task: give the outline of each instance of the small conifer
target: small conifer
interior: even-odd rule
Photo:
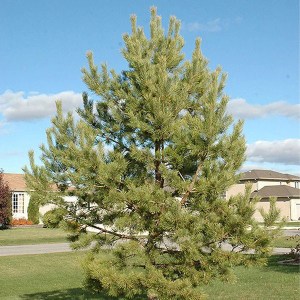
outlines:
[[[138,27],[136,17],[131,17],[132,32],[123,36],[125,46],[121,52],[128,63],[128,68],[119,74],[103,64],[100,69],[96,66],[91,51],[87,55],[89,67],[82,70],[84,81],[96,100],[91,100],[87,93],[83,94],[83,108],[77,110],[81,120],[75,121],[71,113],[64,116],[61,103],[57,103],[57,114],[52,121],[53,126],[47,130],[48,146],[42,145],[42,166],[35,165],[32,152],[30,156],[31,170],[25,169],[28,184],[40,198],[50,202],[63,203],[60,197],[71,193],[77,197],[77,202],[70,206],[66,222],[73,233],[71,237],[75,247],[88,246],[94,239],[93,248],[85,264],[89,286],[113,296],[134,297],[147,294],[149,299],[203,299],[198,286],[217,278],[228,280],[233,266],[242,264],[248,265],[260,262],[269,252],[270,238],[267,232],[254,221],[255,201],[249,201],[250,192],[234,197],[227,201],[223,198],[224,191],[238,180],[237,173],[245,158],[245,141],[242,131],[242,121],[235,122],[226,109],[229,99],[224,92],[226,76],[219,67],[211,72],[208,67],[208,62],[200,50],[200,39],[196,40],[191,60],[185,59],[183,52],[184,41],[180,33],[180,21],[171,16],[168,29],[165,33],[155,8],[151,8],[150,37],[146,36],[143,28]],[[100,233],[92,236],[85,234],[88,228],[95,228]],[[105,256],[98,254],[101,248],[110,249]],[[241,254],[252,248],[256,255]],[[57,186],[56,190],[51,189],[52,184]]]

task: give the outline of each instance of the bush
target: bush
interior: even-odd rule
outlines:
[[[300,262],[300,233],[293,236],[289,237],[290,240],[294,241],[295,244],[292,248],[290,252],[290,256],[292,257],[295,262]]]
[[[49,211],[44,214],[43,219],[44,227],[51,228],[58,228],[60,224],[60,223],[63,219],[64,216],[67,212],[67,210],[62,208],[55,208]]]
[[[33,225],[33,222],[24,218],[19,218],[21,219],[13,219],[11,223],[12,226],[25,225]]]
[[[31,196],[31,198],[29,202],[28,211],[28,219],[34,224],[39,224],[39,206],[38,202],[34,200],[34,196]]]
[[[0,229],[4,229],[8,228],[11,221],[11,193],[8,185],[4,180],[3,176],[3,172],[0,168]]]

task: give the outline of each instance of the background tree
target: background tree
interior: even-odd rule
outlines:
[[[0,229],[4,229],[8,227],[11,221],[12,210],[11,209],[11,201],[12,201],[11,197],[11,193],[8,184],[4,181],[3,170],[0,169]]]
[[[197,287],[215,278],[229,280],[231,267],[240,264],[248,265],[263,261],[269,251],[270,237],[265,228],[260,228],[253,218],[256,201],[249,201],[250,189],[244,196],[240,195],[225,202],[222,196],[229,186],[238,180],[237,172],[245,159],[245,142],[242,132],[242,121],[235,123],[225,110],[229,99],[224,93],[226,75],[218,68],[211,72],[200,48],[200,39],[196,40],[194,51],[190,60],[185,60],[182,51],[185,42],[179,33],[180,21],[171,16],[167,33],[162,29],[161,18],[151,8],[150,37],[147,38],[142,28],[136,26],[136,16],[131,17],[132,33],[123,35],[125,46],[121,51],[128,64],[128,69],[118,74],[103,64],[100,71],[94,63],[92,53],[87,53],[89,68],[82,70],[84,81],[97,99],[96,103],[83,93],[83,108],[77,110],[82,119],[75,123],[72,114],[63,115],[61,103],[57,103],[57,114],[52,121],[53,125],[47,132],[48,146],[42,146],[42,166],[35,166],[32,152],[30,156],[31,170],[25,169],[28,184],[38,197],[62,202],[60,197],[71,192],[79,198],[76,204],[68,207],[69,213],[65,221],[73,233],[71,237],[74,247],[87,246],[93,239],[97,241],[86,261],[85,267],[89,286],[113,296],[133,297],[137,295],[147,294],[149,299],[203,299]],[[100,234],[85,235],[88,227],[97,229]],[[102,245],[112,249],[104,256],[99,254]],[[240,252],[254,248],[256,255],[245,255]],[[58,186],[56,193],[46,188],[54,183]],[[275,220],[267,215],[270,224]]]
[[[40,218],[39,209],[39,202],[33,198],[35,198],[35,196],[33,194],[29,202],[28,209],[28,220],[32,222],[34,224],[39,224],[39,216]]]

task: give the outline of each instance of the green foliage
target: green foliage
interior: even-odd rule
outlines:
[[[39,224],[39,205],[38,201],[36,201],[34,194],[32,197],[31,195],[30,201],[28,207],[28,220],[32,221],[34,225],[35,224]]]
[[[60,224],[67,212],[65,209],[61,208],[57,207],[59,208],[55,208],[47,212],[43,215],[43,223],[45,227],[50,228],[58,228]]]
[[[268,227],[271,226],[279,219],[280,215],[280,209],[276,207],[276,200],[278,200],[274,197],[272,197],[269,199],[270,207],[267,213],[264,209],[260,208],[259,211],[262,216],[264,220],[264,225]]]
[[[297,234],[293,236],[289,237],[290,242],[294,243],[293,244],[291,248],[290,255],[295,261],[299,263],[300,261],[300,233]]]
[[[41,146],[43,166],[35,166],[33,153],[30,153],[31,170],[25,168],[27,184],[39,198],[64,207],[63,196],[69,195],[71,190],[78,200],[68,207],[68,217],[65,224],[73,233],[70,237],[76,248],[92,245],[91,253],[85,265],[89,285],[110,295],[131,298],[146,294],[149,299],[200,299],[204,298],[196,287],[217,278],[227,281],[233,278],[231,270],[234,265],[251,265],[263,263],[270,250],[271,234],[254,221],[255,201],[249,202],[250,190],[225,202],[221,195],[238,179],[237,173],[245,158],[245,142],[242,132],[243,123],[239,121],[235,123],[226,110],[229,99],[224,93],[226,76],[219,67],[213,71],[209,71],[207,60],[200,51],[200,39],[196,40],[191,60],[185,60],[182,51],[184,41],[179,32],[181,22],[171,16],[167,33],[163,31],[161,19],[151,8],[150,37],[147,38],[142,28],[136,26],[136,16],[131,17],[132,33],[123,35],[125,46],[121,51],[128,64],[128,69],[119,74],[102,64],[100,71],[94,63],[92,52],[87,55],[89,67],[82,70],[84,82],[98,99],[94,102],[87,93],[83,93],[83,108],[77,109],[81,119],[76,122],[71,112],[64,116],[61,103],[57,102],[57,114],[52,120],[52,127],[47,130],[47,146]],[[86,234],[88,226],[99,231],[93,244]],[[111,248],[110,256],[98,256],[100,247]],[[241,253],[251,249],[255,251],[255,255],[245,255]],[[270,226],[274,218],[269,217]]]
[[[3,172],[0,168],[0,229],[7,229],[9,226],[11,222],[12,215],[11,204],[11,193],[8,185],[4,180],[3,176]]]

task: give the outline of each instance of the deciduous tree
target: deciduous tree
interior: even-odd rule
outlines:
[[[11,210],[11,193],[7,182],[4,181],[3,171],[1,169],[0,171],[0,229],[4,229],[8,227],[10,223],[12,211]]]

